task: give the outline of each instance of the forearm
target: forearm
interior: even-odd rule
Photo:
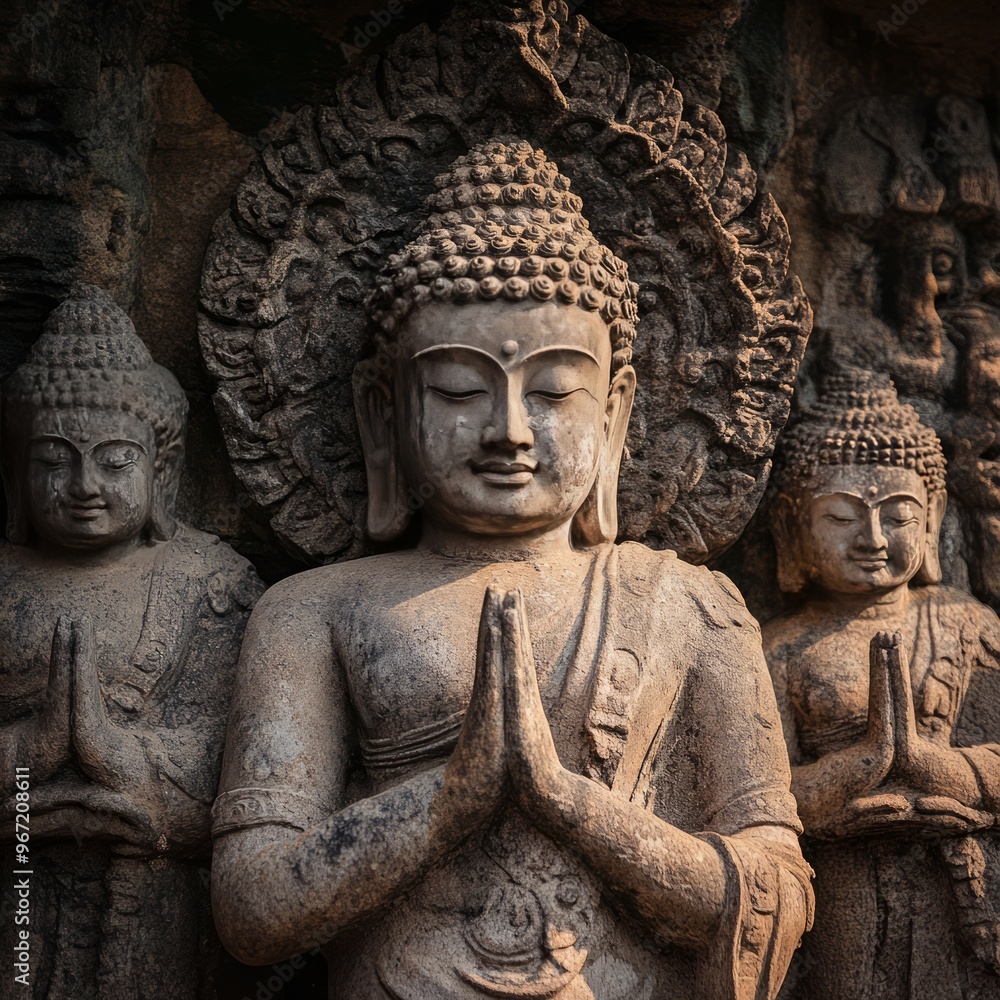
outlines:
[[[213,908],[221,937],[233,955],[250,964],[266,964],[332,939],[345,927],[375,912],[414,882],[440,857],[453,849],[471,832],[445,779],[444,766],[423,773],[376,796],[357,801],[300,835],[277,826],[260,826],[225,834],[216,840],[213,865]]]
[[[973,767],[962,753],[954,750],[944,750],[922,761],[916,767],[909,769],[913,771],[919,791],[929,796],[941,796],[951,798],[972,809],[981,808],[982,802],[981,790]]]
[[[725,865],[712,845],[667,823],[654,814],[609,792],[603,785],[565,770],[556,789],[552,789],[540,809],[541,824],[552,837],[575,848],[594,871],[600,873],[615,892],[628,895],[641,915],[662,939],[688,945],[706,944],[722,917],[726,896]]]
[[[873,772],[872,758],[862,753],[852,754],[841,751],[831,753],[808,765],[792,766],[791,771],[791,791],[796,800],[799,816],[806,834],[825,837],[832,830],[847,803],[878,782]]]
[[[959,752],[968,762],[976,776],[981,801],[980,808],[1000,816],[1000,745],[993,743],[970,747],[959,748]]]
[[[27,768],[29,780],[33,786],[50,778],[65,762],[66,755],[64,750],[50,745],[49,741],[39,738],[38,729],[29,718],[0,724],[0,802],[5,802],[16,790],[17,768]]]

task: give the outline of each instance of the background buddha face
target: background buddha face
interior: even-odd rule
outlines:
[[[396,418],[401,461],[408,484],[428,498],[423,513],[443,524],[478,533],[517,534],[546,528],[570,520],[588,495],[620,407],[609,399],[611,349],[608,328],[598,315],[568,305],[497,302],[459,305],[433,304],[415,310],[401,336],[402,354],[396,370]]]
[[[914,470],[874,465],[822,466],[805,493],[802,552],[810,567],[809,577],[829,593],[868,593],[887,592],[909,582],[920,569],[927,541],[928,495],[922,479]]]
[[[153,497],[155,442],[151,426],[133,416],[113,410],[75,408],[64,410],[38,410],[33,417],[28,448],[25,489],[29,520],[40,539],[60,548],[99,549],[137,537],[149,521]]]

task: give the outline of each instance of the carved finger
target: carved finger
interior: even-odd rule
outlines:
[[[892,635],[892,644],[888,651],[889,676],[892,692],[896,751],[904,760],[908,758],[914,747],[914,742],[917,738],[915,714],[909,668],[904,642],[901,632],[897,631]]]
[[[93,629],[89,618],[82,618],[73,626],[73,652],[72,727],[74,738],[83,763],[100,766],[103,759],[106,740],[105,732],[109,727],[107,711],[97,667]]]
[[[889,648],[891,644],[891,636],[885,631],[876,633],[870,644],[868,730],[869,736],[880,745],[891,748],[893,743],[893,699],[889,667]]]
[[[559,765],[550,729],[539,691],[523,599],[518,590],[505,595],[503,610],[503,642],[505,673],[505,722],[508,744],[518,748],[521,763],[531,774],[537,767]]]
[[[68,725],[71,700],[73,665],[73,621],[65,616],[59,616],[53,635],[45,710],[48,714],[65,716]]]
[[[477,647],[476,670],[465,726],[475,726],[478,731],[492,722],[496,725],[502,718],[503,697],[502,692],[503,677],[501,627],[502,601],[501,595],[492,588],[487,588],[481,614]]]

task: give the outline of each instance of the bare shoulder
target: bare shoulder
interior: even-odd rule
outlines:
[[[256,606],[252,620],[259,628],[265,623],[272,627],[294,629],[301,635],[303,629],[320,628],[327,630],[335,628],[338,619],[355,608],[367,603],[386,586],[386,582],[405,578],[419,560],[415,552],[407,551],[377,555],[315,568],[292,575],[269,588]]]
[[[806,629],[801,614],[796,610],[773,617],[762,625],[762,639],[764,652],[769,664],[774,660],[786,660],[795,646],[800,642]]]
[[[757,626],[738,589],[729,578],[719,572],[683,561],[671,550],[655,550],[638,543],[626,542],[617,546],[622,582],[630,591],[673,603],[679,608],[688,602],[720,620],[719,624],[733,624]]]
[[[634,609],[631,613],[642,633],[653,636],[660,650],[675,650],[677,662],[683,662],[706,685],[727,689],[748,683],[763,669],[759,626],[748,610],[736,586],[725,575],[680,560],[671,552],[656,551],[637,544],[623,543],[618,550],[621,588]]]

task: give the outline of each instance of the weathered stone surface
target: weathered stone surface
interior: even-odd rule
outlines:
[[[364,491],[360,450],[350,410],[350,375],[361,356],[367,328],[361,306],[379,262],[396,249],[437,173],[472,142],[495,136],[529,135],[572,166],[574,187],[591,206],[593,227],[626,262],[641,287],[640,386],[621,489],[621,536],[675,549],[697,563],[730,545],[749,518],[765,486],[772,443],[787,414],[790,389],[812,317],[797,280],[787,273],[788,231],[771,197],[759,192],[747,157],[727,147],[721,123],[711,110],[684,104],[667,71],[625,49],[578,17],[546,14],[538,6],[489,14],[473,5],[461,6],[436,34],[421,28],[403,37],[338,88],[336,105],[301,111],[283,126],[237,191],[231,213],[219,221],[206,260],[200,333],[208,367],[220,383],[216,401],[235,469],[287,549],[312,562],[348,557],[364,551]]]
[[[996,606],[1000,602],[993,363],[995,211],[988,205],[993,183],[1000,22],[987,2],[869,4],[854,0],[774,0],[624,4],[613,0],[588,0],[568,6],[628,50],[669,69],[689,122],[695,105],[710,109],[725,126],[726,146],[744,151],[789,221],[792,260],[818,315],[792,405],[808,406],[834,360],[893,375],[901,391],[940,436],[949,461],[949,498],[939,546],[944,582]],[[229,539],[272,582],[304,564],[270,527],[278,509],[236,478],[211,400],[216,380],[202,366],[197,333],[200,270],[214,219],[228,210],[245,168],[274,136],[288,133],[300,108],[338,106],[338,90],[372,53],[387,54],[396,39],[423,22],[436,31],[451,3],[403,0],[391,10],[380,1],[166,0],[93,4],[80,0],[11,0],[0,9],[0,314],[0,368],[5,376],[23,360],[52,308],[78,279],[97,281],[128,309],[154,358],[175,371],[190,401],[188,456],[177,496],[181,520]],[[674,523],[690,498],[672,489],[699,465],[665,464],[666,489],[643,425],[644,413],[666,421],[676,396],[663,355],[645,350],[642,320],[637,359],[641,397],[632,436],[648,445],[623,466],[623,531],[659,546],[687,536]],[[757,616],[764,619],[795,602],[777,588],[777,562],[765,504],[731,549],[710,563],[731,573]],[[230,963],[219,981],[225,1000],[275,993],[287,974],[286,997],[323,995],[318,965],[238,970]],[[628,257],[622,233],[603,232],[596,221],[615,220],[592,195],[568,140],[558,149],[544,145],[584,194],[598,234]],[[345,455],[359,492],[333,502],[358,551],[363,551],[361,453],[349,434]],[[416,177],[413,208],[432,187],[434,173],[483,134],[441,146],[440,163]],[[936,135],[960,111],[971,127],[954,149],[934,149]],[[739,533],[742,520],[724,519],[711,539],[695,519],[695,528],[713,554]],[[285,466],[294,478],[318,456],[309,440]],[[894,200],[908,174],[927,181],[903,207]],[[711,454],[710,468],[736,468],[733,455]],[[615,190],[628,183],[627,175],[609,174]],[[547,129],[557,120],[550,109],[539,117]],[[679,542],[687,554],[701,558],[688,539]],[[733,509],[753,507],[752,490]],[[630,468],[652,478],[629,483]],[[725,483],[713,497],[725,507]],[[936,273],[948,257],[952,273]],[[642,77],[641,58],[629,70]]]
[[[370,357],[356,367],[352,384],[367,476],[367,529],[376,540],[404,548],[295,575],[271,589],[251,620],[241,658],[214,821],[213,908],[223,941],[244,961],[269,964],[318,944],[330,963],[330,996],[437,999],[495,996],[626,999],[633,996],[774,998],[811,911],[810,873],[800,857],[784,746],[754,622],[726,578],[634,543],[618,544],[617,481],[638,379],[631,363],[641,291],[625,261],[597,241],[570,180],[527,140],[476,144],[438,175],[421,213],[413,210],[366,303],[375,331]],[[256,315],[281,300],[247,301],[248,277],[229,285],[218,305]],[[239,274],[226,237],[209,260],[209,287],[222,289],[221,259]],[[248,209],[276,196],[254,184],[240,193]],[[319,231],[317,213],[292,216],[292,232]],[[327,249],[335,261],[348,251],[334,230]],[[730,275],[747,277],[748,261],[733,255]],[[708,343],[691,361],[707,368],[714,358]],[[329,195],[339,188],[321,174],[312,182]],[[618,128],[648,153],[651,140]],[[265,219],[277,226],[281,199]],[[285,161],[302,162],[286,144]]]
[[[4,919],[0,937],[9,960],[24,929],[30,933],[29,958],[16,981],[7,961],[0,996],[194,1000],[211,995],[218,948],[207,905],[209,810],[216,791],[231,684],[244,626],[262,587],[251,566],[217,538],[175,522],[174,505],[183,458],[186,400],[174,376],[153,363],[125,314],[106,293],[84,285],[53,311],[27,361],[3,384],[0,441],[9,510],[7,540],[0,549],[0,619],[3,623],[0,740],[0,831],[7,871],[24,873],[30,923]]]
[[[1000,988],[996,820],[1000,803],[1000,622],[995,613],[962,591],[942,586],[938,538],[946,501],[943,452],[933,431],[920,424],[915,410],[899,403],[887,379],[856,371],[827,381],[818,401],[784,435],[777,472],[782,484],[771,510],[782,588],[798,598],[794,610],[764,625],[764,643],[792,761],[792,785],[805,829],[805,854],[816,872],[817,917],[796,958],[784,995],[820,1000],[849,996],[864,1000],[893,996],[993,997]]]

